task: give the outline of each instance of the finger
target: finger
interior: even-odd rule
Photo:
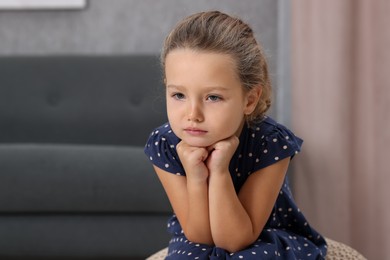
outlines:
[[[201,159],[203,162],[207,160],[209,153],[206,149],[205,149]]]
[[[207,147],[206,149],[209,154],[211,152],[216,149],[215,148],[216,143],[215,143],[212,145]]]

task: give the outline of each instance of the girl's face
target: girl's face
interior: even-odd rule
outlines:
[[[236,71],[234,61],[229,55],[202,51],[196,51],[189,49],[177,49],[170,52],[166,57],[165,64],[167,111],[170,124],[173,131],[178,137],[191,146],[202,147],[207,147],[219,141],[235,135],[239,136],[244,122],[244,115],[249,114],[253,111],[260,95],[260,88],[256,88],[248,93],[244,92]]]

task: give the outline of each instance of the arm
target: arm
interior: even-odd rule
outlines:
[[[160,168],[154,167],[157,174],[166,192],[175,213],[179,220],[185,235],[190,241],[198,243],[208,244],[213,245],[213,240],[211,234],[209,217],[208,190],[208,171],[203,161],[209,156],[207,150],[203,148],[190,147],[183,143],[179,143],[177,147],[178,153],[186,172],[186,177],[176,175],[166,172]]]
[[[227,153],[229,154],[230,139],[219,143],[214,149],[209,156],[208,162],[209,174],[209,200],[210,222],[212,235],[215,245],[231,252],[239,251],[254,242],[260,234],[270,215],[284,180],[290,159],[287,158],[276,163],[251,174],[241,189],[237,196],[229,173],[228,166],[224,161]]]

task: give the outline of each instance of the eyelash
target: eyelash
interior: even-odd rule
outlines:
[[[222,97],[221,97],[217,95],[209,95],[207,98],[207,100],[210,100],[212,102],[217,102],[222,100]]]
[[[217,102],[222,100],[224,99],[220,96],[216,95],[211,95],[207,96],[206,100],[210,101],[211,102]],[[170,96],[172,97],[176,100],[183,100],[185,97],[185,95],[181,93],[174,93]]]
[[[179,100],[185,99],[183,98],[185,97],[184,94],[180,93],[174,93],[171,95],[174,99]]]

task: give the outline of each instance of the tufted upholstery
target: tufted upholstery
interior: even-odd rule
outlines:
[[[160,74],[160,69],[157,57],[150,56],[100,57],[67,56],[63,57],[0,57],[0,64],[0,143],[52,143],[92,145],[117,145],[121,146],[132,145],[143,146],[149,131],[165,120],[163,89]]]
[[[165,229],[165,224],[171,210],[164,192],[143,152],[143,146],[151,129],[166,121],[164,104],[163,88],[160,78],[160,71],[157,56],[104,57],[73,56],[67,57],[0,57],[0,259],[36,259],[62,257],[69,259],[142,259],[164,246],[168,238]]]

